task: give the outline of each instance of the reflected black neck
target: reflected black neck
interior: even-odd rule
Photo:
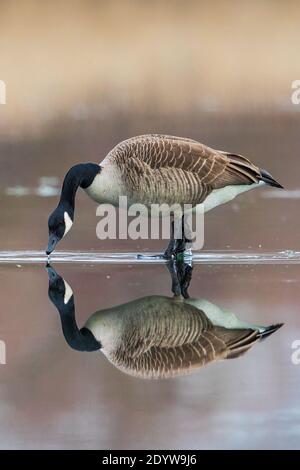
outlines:
[[[72,298],[67,302],[69,303],[62,308],[58,309],[60,314],[62,328],[65,339],[71,348],[80,351],[93,351],[101,349],[101,345],[96,339],[90,330],[84,327],[80,329],[78,328],[75,317],[75,312],[74,299]]]
[[[79,186],[84,189],[90,186],[93,182],[95,177],[100,171],[100,166],[94,163],[83,163],[72,166],[65,176],[62,188],[60,200],[60,204],[69,205],[74,212],[75,204],[75,198],[76,192]]]

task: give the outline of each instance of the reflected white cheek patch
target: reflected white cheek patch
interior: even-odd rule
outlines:
[[[73,294],[73,292],[71,288],[68,283],[64,280],[65,289],[64,300],[64,301],[65,306],[69,301]]]
[[[71,228],[73,224],[73,223],[68,213],[65,210],[64,214],[65,230],[63,237],[64,236],[65,236]]]

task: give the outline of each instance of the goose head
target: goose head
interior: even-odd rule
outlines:
[[[74,212],[71,207],[69,207],[65,204],[62,203],[53,211],[49,217],[48,222],[48,228],[49,234],[48,245],[46,250],[46,254],[49,255],[53,251],[57,244],[68,232],[71,228],[73,224]]]
[[[49,288],[48,292],[49,298],[59,312],[64,336],[67,342],[71,348],[80,351],[94,351],[100,349],[101,345],[99,341],[97,341],[92,332],[88,329],[84,327],[80,329],[78,328],[75,317],[75,308],[73,292],[68,283],[48,264],[46,267],[48,273],[49,281]]]
[[[60,276],[50,264],[46,264],[46,269],[48,274],[49,282],[48,295],[50,300],[56,307],[59,312],[65,311],[66,314],[67,310],[74,309],[74,299],[73,292],[71,288],[67,282]]]
[[[97,174],[100,172],[101,168],[98,164],[92,163],[80,163],[70,168],[64,179],[59,203],[55,210],[51,214],[48,220],[48,226],[49,234],[48,245],[45,253],[48,255],[53,251],[57,244],[69,231],[73,225],[75,206],[75,197],[78,187],[85,189],[89,188],[93,182]]]

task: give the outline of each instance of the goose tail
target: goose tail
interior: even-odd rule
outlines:
[[[285,324],[283,323],[279,323],[277,324],[271,325],[267,327],[260,331],[260,338],[263,339],[264,339],[269,336],[275,332]]]
[[[236,340],[229,344],[228,347],[227,359],[231,359],[236,358],[242,355],[251,348],[254,344],[260,340],[260,332],[256,330],[244,330],[243,335]]]
[[[240,356],[250,349],[255,343],[269,336],[275,332],[284,325],[281,323],[276,324],[260,329],[262,330],[244,330],[242,335],[236,338],[230,343],[228,345],[229,351],[228,349],[227,359],[235,358]]]
[[[260,176],[261,174],[260,180],[264,182],[268,185],[274,187],[284,189],[282,185],[274,179],[270,173],[265,170],[261,169],[260,172]]]
[[[254,184],[262,181],[266,184],[270,186],[283,189],[283,186],[279,182],[274,179],[270,173],[263,169],[261,169],[255,165],[248,159],[241,155],[222,151],[221,153],[229,159],[228,172],[227,178],[231,184]]]

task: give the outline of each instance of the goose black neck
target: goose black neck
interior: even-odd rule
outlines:
[[[70,206],[73,211],[75,207],[75,197],[78,186],[84,189],[90,186],[93,182],[95,177],[100,171],[100,166],[94,163],[80,163],[70,168],[65,177],[62,188],[60,200],[60,204],[66,204]]]
[[[71,298],[67,305],[64,305],[63,308],[57,309],[59,310],[62,328],[65,339],[71,348],[80,351],[94,351],[100,349],[101,345],[96,339],[92,333],[89,329],[84,327],[80,329],[78,328],[75,317],[75,311],[74,300]]]

